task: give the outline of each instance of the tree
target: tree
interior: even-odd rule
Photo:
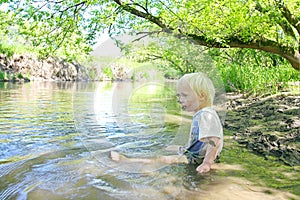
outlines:
[[[190,42],[189,40],[181,38],[179,39],[169,34],[166,34],[157,38],[149,38],[144,42],[147,44],[135,42],[129,44],[125,43],[124,48],[125,56],[132,60],[142,63],[146,62],[150,62],[157,65],[162,71],[166,73],[165,76],[172,78],[176,78],[181,76],[187,73],[191,73],[199,71],[203,71],[207,73],[214,72],[215,67],[213,61],[211,57],[207,52],[207,48]]]
[[[223,48],[233,47],[257,49],[277,54],[287,59],[295,69],[300,70],[299,40],[300,28],[300,13],[299,9],[300,5],[299,1],[286,3],[281,0],[273,0],[257,2],[258,1],[222,1],[218,0],[208,1],[174,1],[166,3],[161,1],[157,7],[161,10],[150,13],[151,9],[147,0],[143,4],[133,3],[125,3],[118,0],[114,1],[124,10],[132,14],[149,21],[155,24],[166,32],[172,32],[181,36],[186,36],[191,38],[199,44],[210,47]]]
[[[21,2],[11,2],[10,6],[6,3],[5,9],[0,7],[0,39],[1,37],[0,46],[0,50],[11,56],[11,52],[4,52],[8,49],[3,49],[1,45],[11,46],[15,53],[23,53],[24,51],[36,53],[43,57],[46,56],[58,56],[70,60],[78,60],[85,59],[84,52],[90,52],[92,49],[88,39],[82,36],[84,31],[81,27],[77,27],[75,21],[70,19],[65,19],[64,15],[53,19],[49,19],[49,13],[43,7],[48,3],[28,4],[21,4]]]
[[[102,30],[109,29],[111,34],[118,34],[122,31],[132,30],[133,31],[142,31],[146,30],[150,34],[162,32],[172,33],[179,37],[191,38],[197,44],[214,48],[243,48],[256,49],[276,54],[288,60],[294,69],[300,70],[299,36],[300,34],[300,4],[298,0],[291,0],[287,1],[281,0],[235,0],[127,0],[108,0],[64,1],[56,0],[44,2],[27,0],[26,3],[21,5],[11,1],[12,9],[18,16],[41,21],[50,27],[59,27],[50,33],[58,32],[63,33],[82,29],[87,33],[85,37],[89,41],[93,41]]]

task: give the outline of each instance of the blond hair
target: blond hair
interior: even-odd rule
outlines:
[[[200,97],[204,94],[208,103],[212,106],[213,104],[215,93],[215,89],[213,83],[210,78],[208,78],[206,74],[201,72],[197,72],[199,73],[194,73],[186,74],[179,79],[178,83],[179,85],[181,81],[186,81],[186,83],[188,83],[190,87],[196,94],[196,95]]]

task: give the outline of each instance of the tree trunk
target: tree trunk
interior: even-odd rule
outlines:
[[[282,57],[286,58],[291,64],[293,68],[299,71],[300,71],[300,55],[298,51],[297,53],[294,53],[296,54],[292,56],[288,55],[282,55]]]

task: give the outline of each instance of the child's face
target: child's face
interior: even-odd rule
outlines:
[[[201,106],[202,99],[195,94],[195,93],[186,82],[182,81],[178,83],[177,90],[178,101],[181,105],[183,110],[185,110],[191,112],[196,112],[202,108],[203,106],[202,104]]]

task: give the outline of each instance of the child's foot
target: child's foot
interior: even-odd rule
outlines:
[[[113,151],[111,151],[110,154],[110,158],[115,161],[120,161],[126,159],[126,157],[117,152]]]

